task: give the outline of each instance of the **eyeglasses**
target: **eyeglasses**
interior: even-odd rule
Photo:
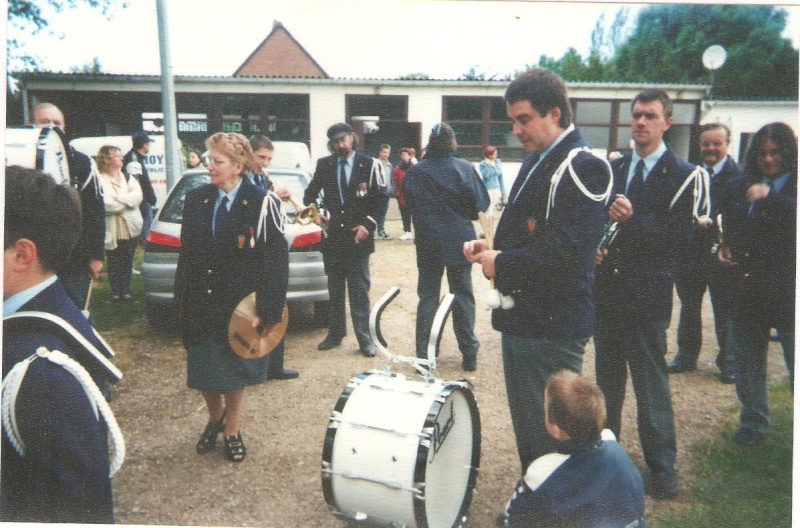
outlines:
[[[228,162],[228,160],[220,158],[207,157],[206,161],[208,165],[212,165],[218,166],[223,165]]]

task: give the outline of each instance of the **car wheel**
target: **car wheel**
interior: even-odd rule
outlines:
[[[176,308],[173,303],[146,303],[145,308],[146,316],[149,324],[154,330],[164,331],[174,329],[177,322]]]
[[[314,323],[318,326],[325,327],[328,325],[329,307],[329,301],[318,301],[314,303]]]

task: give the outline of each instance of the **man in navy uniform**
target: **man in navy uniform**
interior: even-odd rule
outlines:
[[[356,134],[348,123],[338,123],[331,126],[327,132],[330,155],[318,160],[313,179],[304,194],[304,205],[314,203],[320,193],[324,191],[324,207],[330,216],[318,215],[315,221],[319,224],[328,221],[327,237],[323,239],[323,258],[328,281],[330,300],[328,335],[318,346],[319,350],[328,350],[339,346],[346,333],[345,286],[348,294],[352,322],[361,353],[369,358],[375,356],[375,348],[369,335],[370,289],[369,257],[374,251],[374,233],[377,228],[376,220],[380,205],[380,191],[374,175],[372,158],[356,152]]]
[[[8,440],[13,433],[6,430],[2,436],[2,464],[0,474],[0,520],[8,522],[114,523],[107,426],[95,416],[95,410],[79,380],[61,366],[43,357],[37,357],[29,365],[16,396],[16,431],[26,447],[22,452]],[[78,239],[81,217],[78,193],[67,186],[57,185],[50,176],[35,170],[13,166],[7,168],[5,184],[6,205],[4,230],[3,325],[2,371],[5,384],[9,372],[16,364],[35,356],[39,347],[60,351],[83,366],[101,391],[105,389],[105,380],[115,381],[119,378],[88,350],[106,350],[96,337],[87,320],[71,300],[56,275]],[[11,315],[28,311],[45,312],[61,319],[87,342],[88,347],[61,330],[62,326],[5,320]]]
[[[702,125],[700,135],[700,152],[703,159],[702,166],[709,172],[711,201],[710,224],[698,224],[691,244],[683,259],[676,283],[676,289],[681,305],[677,342],[679,350],[668,367],[670,375],[696,370],[702,342],[701,308],[706,287],[710,293],[714,317],[718,351],[716,363],[720,370],[720,378],[723,383],[733,383],[735,379],[734,359],[727,354],[726,338],[728,322],[730,317],[730,271],[720,263],[714,250],[719,241],[717,217],[728,183],[740,174],[740,168],[728,155],[731,130],[721,122]]]
[[[598,270],[594,289],[597,313],[594,337],[597,381],[606,398],[608,427],[620,439],[621,418],[629,364],[637,403],[637,422],[645,460],[651,472],[652,494],[659,499],[674,498],[678,492],[677,478],[674,469],[676,447],[674,421],[666,361],[666,331],[671,317],[673,289],[681,255],[694,233],[691,187],[671,206],[682,185],[696,167],[677,157],[662,140],[672,123],[672,101],[662,90],[645,90],[633,99],[631,127],[635,150],[612,162],[615,196],[607,217],[620,225],[617,237],[606,252],[598,252]]]
[[[58,107],[50,103],[40,103],[33,108],[33,125],[38,127],[51,126],[60,134],[67,153],[71,185],[79,191],[81,200],[82,226],[79,240],[59,276],[69,296],[79,308],[85,309],[91,279],[98,279],[103,267],[105,232],[105,211],[101,187],[97,177],[96,169],[89,157],[69,146],[65,134],[66,129],[64,115]]]
[[[602,236],[611,175],[606,162],[585,150],[586,143],[572,122],[571,107],[563,80],[548,70],[536,68],[521,74],[509,86],[505,95],[507,114],[512,123],[512,133],[520,140],[527,154],[509,195],[507,207],[496,229],[493,251],[481,240],[467,242],[464,247],[465,256],[473,262],[480,263],[486,276],[493,279],[499,292],[514,299],[514,306],[508,309],[498,308],[492,314],[492,326],[502,333],[502,353],[507,392],[522,472],[537,458],[557,449],[557,442],[546,431],[544,412],[544,387],[551,375],[561,370],[581,373],[584,349],[593,332],[594,316],[592,289],[596,248]],[[552,184],[553,176],[567,159],[573,169],[564,171],[561,179]]]

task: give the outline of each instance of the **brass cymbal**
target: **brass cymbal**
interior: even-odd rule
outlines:
[[[256,314],[255,293],[251,293],[238,304],[231,317],[228,329],[228,338],[231,349],[239,356],[245,359],[258,359],[267,355],[278,345],[285,334],[288,324],[288,307],[284,305],[281,322],[275,325],[271,332],[265,337],[261,338],[256,328],[251,327]]]

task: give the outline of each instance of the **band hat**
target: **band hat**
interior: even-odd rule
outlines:
[[[347,123],[337,123],[328,128],[327,135],[330,141],[337,140],[349,134],[354,133],[354,129]]]

